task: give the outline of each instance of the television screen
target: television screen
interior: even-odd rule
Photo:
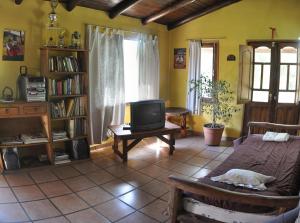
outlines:
[[[143,131],[152,130],[156,129],[163,128],[165,124],[165,105],[163,101],[159,100],[146,100],[148,101],[143,101],[135,102],[131,103],[131,130],[134,131]]]

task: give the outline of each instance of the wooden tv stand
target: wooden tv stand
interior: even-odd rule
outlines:
[[[161,140],[167,144],[168,144],[170,149],[169,154],[172,155],[175,149],[174,144],[175,146],[175,135],[176,133],[180,133],[181,129],[182,128],[178,126],[167,121],[166,120],[165,127],[165,128],[155,130],[147,131],[132,132],[131,130],[125,130],[123,129],[124,125],[115,125],[109,126],[109,129],[113,132],[114,136],[114,143],[112,147],[114,151],[119,157],[123,159],[123,162],[126,162],[128,159],[128,152],[142,140],[142,139],[150,137],[157,137]],[[122,141],[123,147],[123,153],[118,150],[118,145],[119,141]],[[129,144],[128,145],[128,140],[135,140]],[[169,139],[163,136],[165,135],[169,135]]]

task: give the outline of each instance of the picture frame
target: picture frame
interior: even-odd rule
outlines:
[[[21,30],[8,29],[4,29],[3,36],[3,53],[2,60],[5,61],[24,61],[25,49],[25,31]]]
[[[186,69],[186,48],[175,48],[174,51],[174,68],[177,69]]]

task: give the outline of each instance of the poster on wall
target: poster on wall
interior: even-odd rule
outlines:
[[[186,67],[186,48],[175,48],[174,51],[174,68],[177,69],[185,69]]]
[[[4,30],[3,39],[3,55],[2,59],[5,61],[24,61],[25,43],[25,32],[21,30],[16,30],[6,29]]]

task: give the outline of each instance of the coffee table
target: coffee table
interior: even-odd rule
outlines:
[[[180,133],[181,129],[181,127],[170,122],[166,121],[165,126],[165,128],[155,130],[147,131],[143,131],[133,132],[130,130],[125,130],[122,128],[126,125],[113,125],[109,126],[109,129],[113,132],[114,136],[114,142],[112,147],[114,151],[115,155],[116,153],[125,163],[128,159],[128,152],[141,141],[145,138],[152,137],[156,137],[163,141],[164,142],[169,145],[169,154],[172,155],[174,150],[175,150],[175,135],[176,133]],[[123,151],[123,152],[119,151],[118,146],[119,141],[122,141]],[[134,140],[129,144],[128,145],[128,140]],[[169,135],[169,138],[164,136]]]

